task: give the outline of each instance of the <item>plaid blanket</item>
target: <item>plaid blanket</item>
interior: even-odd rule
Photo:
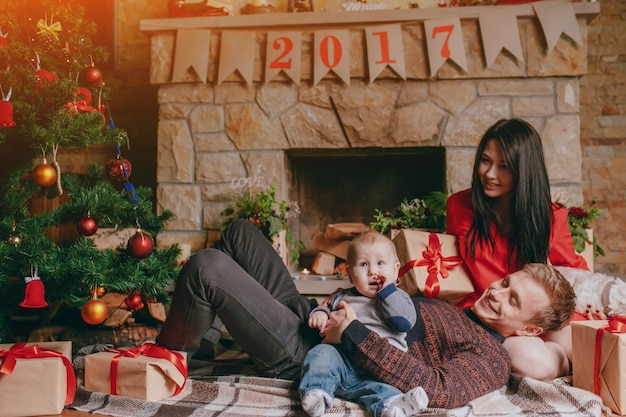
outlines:
[[[183,391],[174,397],[157,402],[153,402],[89,391],[79,384],[74,402],[69,408],[88,413],[117,417],[248,417],[256,416],[281,417],[307,417],[301,407],[299,395],[292,381],[255,376],[253,368],[245,358],[233,357],[226,360],[190,363],[190,376]],[[513,416],[536,417],[582,416],[591,417],[611,417],[611,410],[603,404],[601,398],[590,392],[571,386],[571,378],[564,378],[543,382],[513,374],[507,385],[496,391],[474,400],[465,406],[451,410],[427,409],[422,416],[463,417],[502,417]],[[368,417],[367,413],[358,405],[341,399],[335,399],[332,408],[324,415],[328,417]],[[80,384],[83,364],[75,359],[74,364]]]

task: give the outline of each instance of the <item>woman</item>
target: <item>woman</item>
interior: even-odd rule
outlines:
[[[502,119],[489,128],[483,136],[478,146],[474,163],[471,188],[454,194],[447,200],[447,232],[457,236],[460,252],[476,290],[458,306],[470,308],[491,283],[519,269],[526,263],[546,263],[588,270],[585,260],[575,252],[567,220],[567,210],[551,201],[550,188],[541,139],[537,131],[528,123],[519,119]],[[569,325],[565,330],[553,333],[543,341],[536,338],[511,338],[505,342],[514,360],[513,369],[521,373],[541,379],[549,379],[569,371],[569,363],[563,355],[570,357]],[[537,353],[531,359],[526,355]]]

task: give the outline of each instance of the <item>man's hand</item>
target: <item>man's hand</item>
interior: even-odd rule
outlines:
[[[355,311],[349,304],[342,300],[338,305],[338,309],[330,314],[326,328],[326,332],[322,341],[322,343],[335,344],[341,344],[341,336],[351,322],[357,319]]]

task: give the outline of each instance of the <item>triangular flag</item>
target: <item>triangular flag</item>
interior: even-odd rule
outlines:
[[[430,20],[424,21],[424,25],[426,37],[431,74],[434,77],[439,69],[447,59],[451,59],[465,71],[468,72],[463,40],[460,18],[453,18]]]
[[[350,51],[349,30],[324,30],[314,32],[314,56],[313,87],[331,70],[348,85],[350,84]]]
[[[517,21],[517,16],[514,9],[506,8],[479,14],[479,22],[485,55],[487,68],[491,66],[502,49],[505,48],[520,61],[524,62],[522,51]]]
[[[570,2],[558,1],[540,1],[533,3],[533,8],[541,24],[546,40],[549,54],[555,46],[563,33],[582,46],[582,40],[580,31],[573,6]]]
[[[402,79],[406,79],[405,72],[404,52],[403,48],[401,27],[399,24],[389,25],[369,27],[365,27],[367,50],[367,54],[370,84],[383,70],[387,66],[393,69]]]
[[[222,35],[220,51],[220,58],[218,72],[218,85],[231,74],[237,69],[240,74],[250,87],[253,81],[253,69],[256,41],[256,32],[250,31],[223,31]]]
[[[300,85],[301,67],[301,32],[297,31],[291,32],[268,32],[266,57],[265,76],[265,83],[267,83],[281,71],[282,71],[293,80],[296,85]]]
[[[172,77],[172,82],[185,81],[185,76],[190,68],[193,70],[203,83],[206,83],[208,71],[210,42],[211,31],[204,29],[178,29],[176,39],[175,52]]]

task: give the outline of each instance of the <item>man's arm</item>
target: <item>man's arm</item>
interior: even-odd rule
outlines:
[[[520,336],[512,336],[507,338],[503,345],[507,350],[511,358],[512,366],[512,370],[518,374],[530,377],[539,380],[550,380],[568,374],[570,369],[570,362],[562,346],[555,342],[548,340],[544,341],[540,337]]]

